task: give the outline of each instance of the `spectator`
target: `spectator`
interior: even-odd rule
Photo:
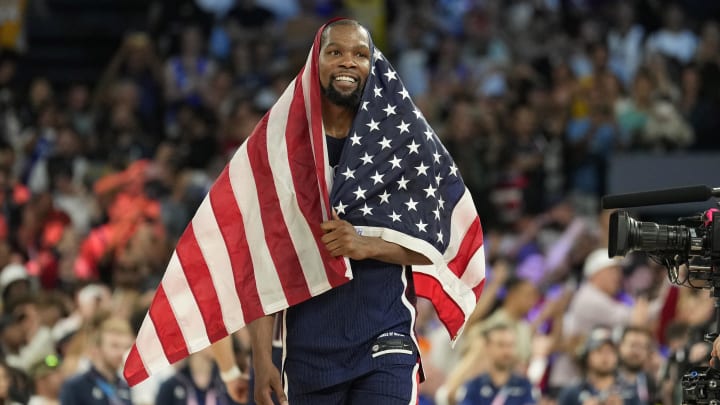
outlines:
[[[664,20],[664,26],[658,31],[649,36],[647,43],[647,48],[648,52],[657,53],[683,64],[690,62],[694,55],[698,45],[698,38],[692,31],[684,27],[684,18],[683,11],[678,4],[671,4],[665,12]]]
[[[559,394],[558,405],[581,405],[591,403],[594,399],[595,403],[613,405],[636,405],[640,403],[635,391],[624,385],[617,377],[618,358],[617,349],[612,340],[610,330],[602,328],[593,329],[581,353],[582,363],[585,371],[583,381],[578,384],[566,388]]]
[[[60,395],[60,404],[65,405],[95,405],[99,404],[110,405],[131,405],[130,391],[127,385],[119,375],[120,368],[123,364],[125,354],[131,347],[134,337],[131,327],[126,319],[109,317],[99,322],[97,329],[93,331],[92,342],[95,351],[90,369],[84,373],[74,376],[63,384]]]
[[[483,334],[488,360],[488,368],[486,372],[468,382],[458,394],[459,405],[488,405],[500,403],[510,405],[528,405],[537,403],[533,388],[528,379],[514,372],[517,360],[516,353],[515,333],[512,327],[506,324],[498,323],[485,330]]]
[[[652,345],[652,336],[648,330],[640,327],[629,327],[624,329],[618,345],[619,363],[619,377],[627,385],[635,390],[640,405],[652,405],[656,404],[656,397],[658,393],[657,384],[653,375],[645,371],[651,359]]]
[[[9,365],[25,373],[29,371],[32,366],[47,356],[55,354],[54,345],[50,328],[46,326],[42,325],[37,306],[35,296],[26,295],[8,303],[5,311],[14,319],[15,325],[20,328],[21,338],[21,346],[12,352],[6,353],[5,359]]]
[[[221,380],[210,353],[206,350],[193,354],[187,359],[186,364],[179,371],[160,386],[155,405],[231,405],[235,403],[230,398],[225,391],[225,387]]]
[[[40,362],[31,367],[29,374],[33,381],[34,393],[30,398],[28,405],[60,405],[59,397],[61,386],[63,382],[63,376],[60,368],[60,363],[59,358],[53,355],[49,355]]]
[[[608,34],[607,44],[609,52],[609,59],[610,68],[620,79],[626,86],[632,83],[635,73],[640,65],[643,57],[642,48],[645,37],[645,32],[643,27],[636,22],[635,15],[632,4],[625,2],[618,2],[615,11],[617,15],[616,19],[617,25],[610,30]]]

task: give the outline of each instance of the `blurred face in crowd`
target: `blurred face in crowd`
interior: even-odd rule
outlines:
[[[527,280],[514,287],[507,297],[508,303],[517,309],[518,314],[525,315],[536,305],[540,297],[539,292],[534,284]]]
[[[349,25],[335,25],[327,28],[323,35],[319,59],[319,72],[321,88],[325,99],[336,105],[350,109],[354,109],[358,107],[367,78],[369,74],[371,59],[368,34],[360,25],[351,24]]]
[[[526,107],[522,107],[517,109],[514,115],[514,120],[513,124],[514,126],[515,132],[518,136],[522,138],[526,138],[532,136],[535,131],[536,124],[536,120],[534,112],[530,108]]]
[[[516,340],[515,333],[512,329],[508,328],[491,331],[487,337],[487,353],[490,358],[490,364],[495,370],[502,371],[508,371],[514,367],[516,360]]]
[[[99,344],[99,360],[104,368],[114,372],[120,369],[123,363],[125,353],[129,350],[133,343],[133,338],[130,334],[113,331],[107,331],[101,333]]]
[[[0,400],[4,400],[7,399],[10,385],[10,378],[8,370],[5,365],[0,365]]]
[[[615,372],[618,362],[618,358],[616,350],[612,343],[607,342],[595,349],[590,351],[588,355],[587,362],[588,373],[591,373],[597,376],[604,377],[611,375]]]
[[[199,28],[195,27],[189,27],[183,31],[182,36],[181,46],[182,50],[182,54],[187,57],[194,57],[199,55],[202,50],[202,40],[203,42],[202,34]]]
[[[637,331],[629,331],[624,336],[619,346],[620,361],[625,369],[633,373],[641,372],[650,359],[651,340],[648,334]]]
[[[622,286],[622,270],[620,266],[611,266],[603,269],[592,275],[591,281],[595,286],[609,295],[613,296],[617,294]]]
[[[8,325],[0,332],[0,336],[2,339],[2,344],[8,349],[12,352],[16,352],[23,346],[27,343],[27,338],[25,329],[22,324],[20,320],[17,320]]]

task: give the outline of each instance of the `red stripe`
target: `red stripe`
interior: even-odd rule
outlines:
[[[244,220],[236,201],[229,178],[229,166],[226,166],[211,189],[209,195],[211,206],[228,251],[232,268],[236,291],[240,300],[244,322],[248,323],[265,315],[262,306],[258,291],[249,248],[245,234]]]
[[[136,345],[135,343],[132,347],[125,364],[123,372],[125,378],[129,385],[132,386],[144,380],[149,376],[140,356]]]
[[[196,238],[192,221],[182,235],[176,247],[176,252],[184,274],[205,324],[206,332],[210,342],[214,342],[228,335],[222,316],[222,311],[217,292],[214,287],[211,274]]]
[[[324,263],[326,276],[331,286],[335,287],[349,281],[345,274],[346,270],[344,260],[340,257],[336,258],[331,256],[321,239],[323,234],[320,224],[323,220],[320,196],[316,187],[312,186],[317,182],[316,173],[313,167],[307,163],[314,161],[313,152],[308,140],[308,130],[307,121],[298,116],[305,114],[302,85],[296,82],[295,97],[290,105],[286,140],[288,151],[288,161],[292,174],[296,197],[301,211],[312,232],[317,247]]]
[[[417,295],[431,300],[437,312],[438,316],[453,338],[465,322],[465,315],[459,305],[444,291],[440,282],[436,279],[424,273],[415,272],[413,275]]]
[[[448,264],[448,266],[455,275],[460,278],[464,272],[470,260],[478,249],[482,247],[483,241],[483,235],[479,217],[476,217],[468,229],[461,242],[460,246],[456,255]]]
[[[331,218],[331,214],[329,204],[329,192],[325,175],[325,170],[326,166],[324,148],[325,139],[323,139],[320,86],[312,81],[319,77],[319,57],[322,33],[327,25],[343,18],[338,18],[331,20],[316,33],[312,50],[313,52],[311,60],[309,78],[310,76],[310,105],[305,107],[310,111],[310,127],[312,140],[312,144],[314,149],[314,160],[316,173],[316,177],[318,181],[319,190],[326,204],[325,218]],[[299,77],[303,77],[304,69],[300,73]]]
[[[149,310],[149,316],[152,321],[166,357],[170,363],[176,362],[188,356],[189,354],[183,335],[176,318],[167,298],[163,285],[161,283],[157,290],[154,298]]]
[[[248,140],[248,155],[257,190],[258,203],[262,210],[260,215],[263,224],[265,240],[289,305],[293,305],[308,299],[311,295],[299,260],[284,219],[273,177],[269,161],[267,146],[267,121],[263,121],[252,136]],[[272,136],[285,136],[276,133]],[[280,120],[286,117],[279,117]]]
[[[479,298],[481,294],[484,287],[485,281],[485,279],[483,279],[478,285],[472,288],[473,293],[475,294],[476,300],[476,302]]]

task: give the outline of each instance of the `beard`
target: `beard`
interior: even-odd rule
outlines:
[[[627,362],[623,361],[622,363],[621,361],[621,366],[626,370],[632,373],[638,373],[644,370],[644,364],[640,362],[634,364],[631,362]]]
[[[336,105],[350,109],[356,109],[359,107],[362,95],[362,90],[365,85],[358,85],[356,89],[349,94],[345,95],[339,92],[333,85],[334,77],[332,77],[327,87],[323,87],[321,83],[322,94],[331,102]]]

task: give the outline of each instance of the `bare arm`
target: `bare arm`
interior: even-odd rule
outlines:
[[[404,265],[428,265],[432,262],[423,255],[394,243],[388,242],[378,237],[369,237],[359,235],[353,226],[348,222],[341,219],[333,212],[333,219],[322,223],[321,228],[326,234],[321,238],[327,248],[333,256],[344,256],[356,260],[373,259],[389,263]]]
[[[255,400],[258,405],[272,405],[271,394],[273,391],[278,398],[281,405],[287,405],[287,401],[282,386],[279,371],[272,362],[272,337],[274,322],[274,315],[268,315],[254,321],[247,325],[250,336],[253,356],[253,364],[255,372],[255,381],[254,396]]]
[[[235,402],[243,403],[247,402],[248,397],[249,383],[248,379],[245,375],[233,373],[234,370],[237,373],[237,366],[232,345],[232,335],[230,335],[214,343],[211,347],[211,352],[214,359],[217,364],[222,376],[232,375],[232,378],[222,377],[227,389],[228,393]]]

